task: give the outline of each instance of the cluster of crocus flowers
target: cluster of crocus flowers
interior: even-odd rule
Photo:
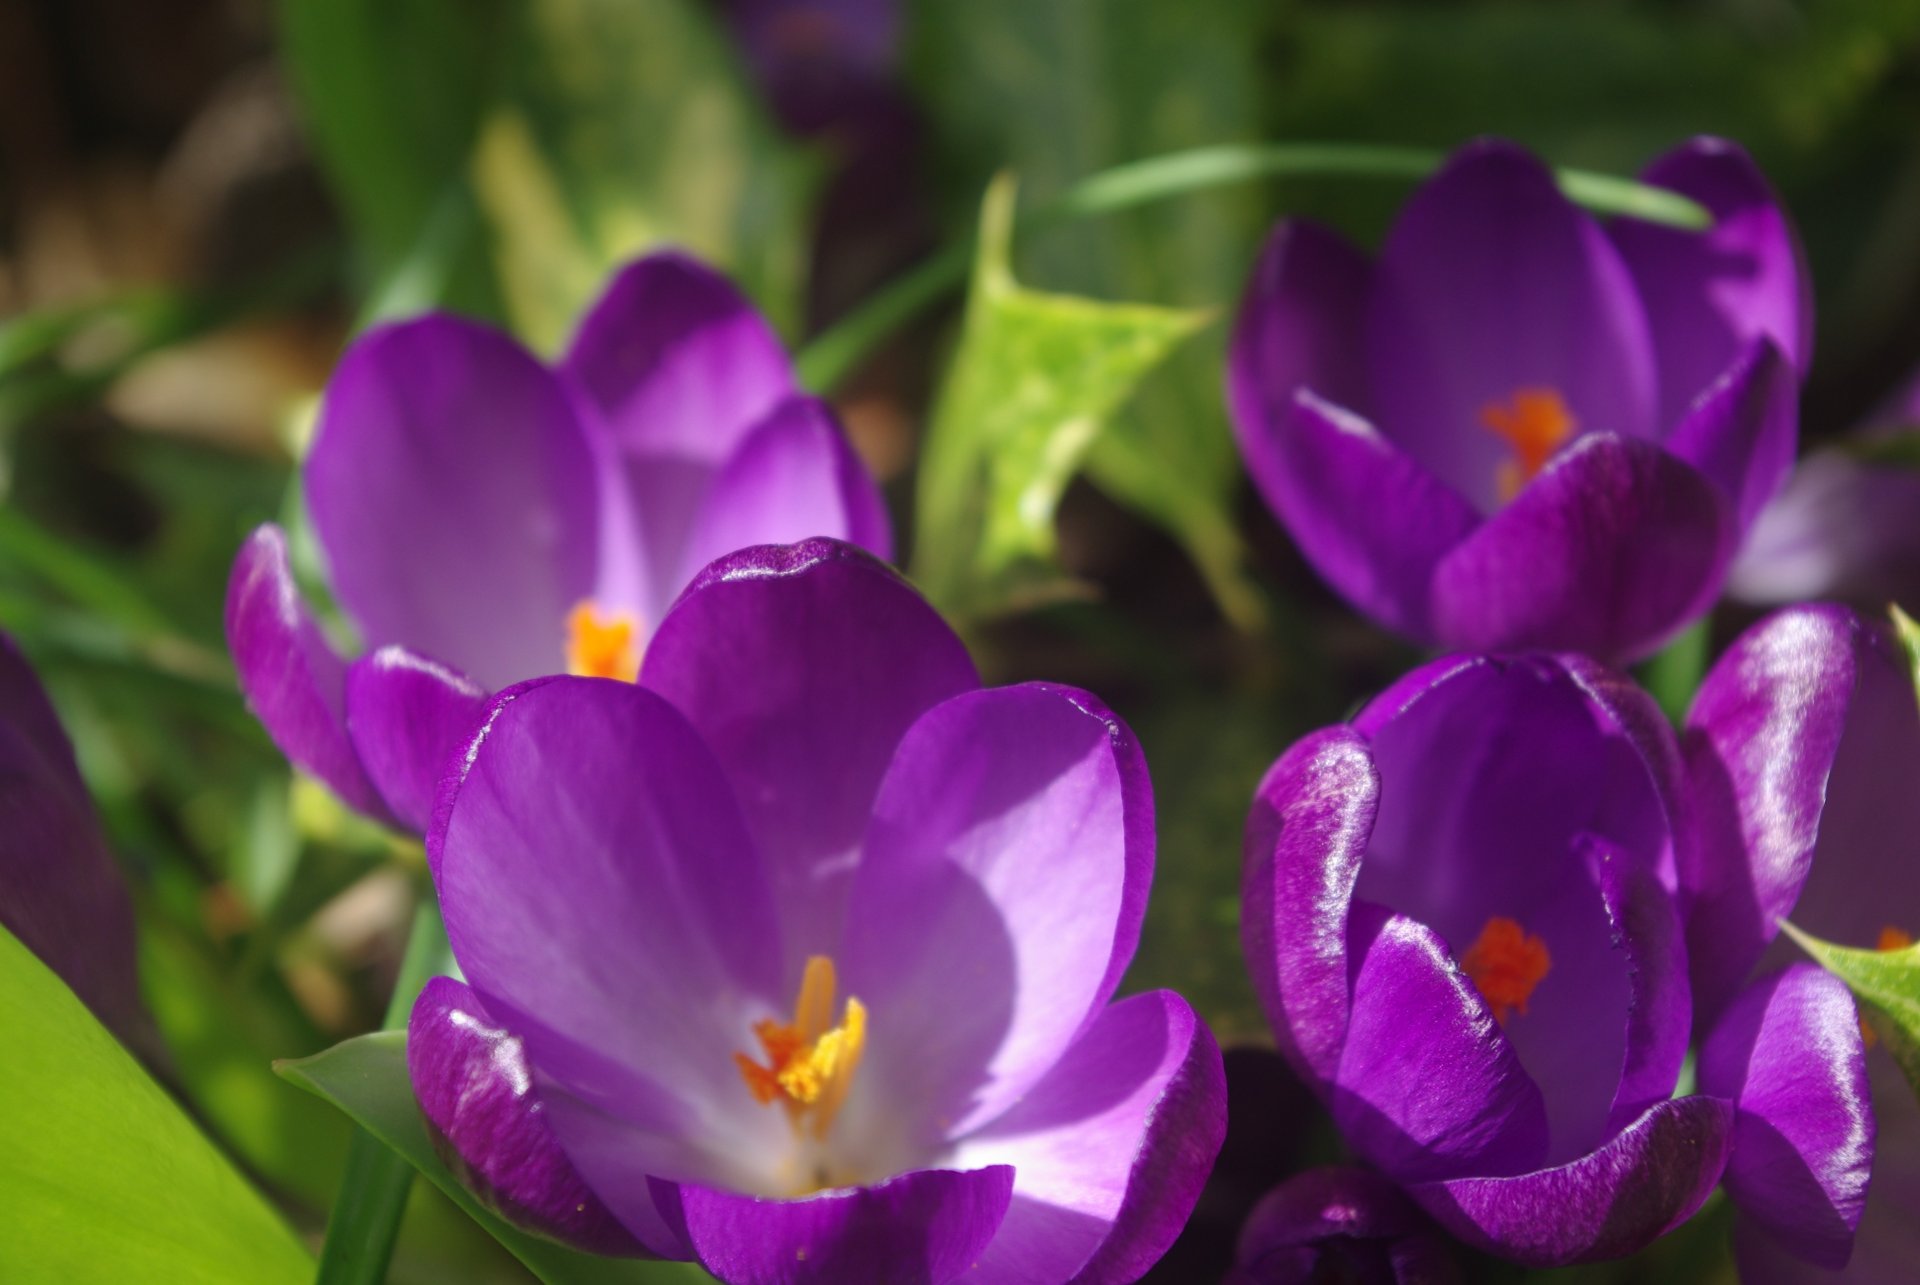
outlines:
[[[236,559],[227,600],[228,638],[249,703],[286,755],[363,813],[424,832],[440,767],[490,692],[522,679],[565,672],[631,679],[669,603],[702,566],[737,547],[821,535],[842,538],[889,557],[890,527],[878,493],[824,402],[800,394],[788,357],[768,324],[727,280],[684,256],[664,252],[635,262],[612,280],[555,368],[545,365],[503,333],[441,314],[378,327],[353,342],[328,385],[302,476],[306,506],[338,601],[370,650],[350,664],[334,649],[304,604],[279,527],[257,530]]]
[[[427,849],[464,984],[443,978],[422,994],[409,1029],[409,1065],[424,1113],[463,1172],[514,1218],[580,1244],[697,1261],[723,1280],[1126,1281],[1161,1255],[1189,1215],[1225,1131],[1222,1059],[1204,1024],[1169,991],[1112,999],[1137,943],[1153,867],[1153,808],[1145,761],[1126,726],[1087,692],[1042,683],[983,689],[963,646],[917,594],[883,565],[845,544],[825,539],[735,552],[705,569],[658,625],[636,684],[556,675],[498,694],[441,787]]]
[[[256,532],[235,565],[227,622],[247,696],[288,755],[368,814],[421,830],[461,978],[435,978],[412,1008],[406,1059],[420,1108],[450,1166],[510,1221],[588,1251],[696,1261],[723,1281],[1132,1281],[1159,1259],[1192,1213],[1227,1126],[1223,1061],[1205,1024],[1170,991],[1114,998],[1139,938],[1155,852],[1146,761],[1127,726],[1088,692],[1044,683],[985,688],[954,632],[889,568],[885,511],[824,406],[801,395],[768,327],[727,283],[678,256],[656,256],[618,277],[553,370],[484,327],[437,317],[376,330],[352,347],[328,391],[304,491],[337,598],[372,650],[343,660],[302,603],[279,530]],[[1728,1192],[1749,1276],[1844,1267],[1865,1212],[1877,1130],[1864,1029],[1842,984],[1772,944],[1782,915],[1850,944],[1910,941],[1920,904],[1867,898],[1853,821],[1919,807],[1920,717],[1884,632],[1837,608],[1785,611],[1742,637],[1708,676],[1680,732],[1609,662],[1649,651],[1719,594],[1736,549],[1791,467],[1811,311],[1794,233],[1744,154],[1707,140],[1665,156],[1647,174],[1715,216],[1699,233],[1588,217],[1534,158],[1498,142],[1467,147],[1416,196],[1375,263],[1307,223],[1275,233],[1240,314],[1228,390],[1248,467],[1313,564],[1359,608],[1416,639],[1487,650],[1435,660],[1279,758],[1258,789],[1247,834],[1242,945],[1280,1048],[1363,1164],[1296,1174],[1259,1203],[1241,1231],[1233,1281],[1458,1279],[1448,1239],[1534,1267],[1630,1255]]]
[[[1322,226],[1290,221],[1276,229],[1247,290],[1234,336],[1227,386],[1236,433],[1251,476],[1311,564],[1350,603],[1382,624],[1422,642],[1469,648],[1550,647],[1617,659],[1645,654],[1712,604],[1744,535],[1790,471],[1797,438],[1797,390],[1811,347],[1810,292],[1794,234],[1761,175],[1734,145],[1702,139],[1655,161],[1643,179],[1691,198],[1712,213],[1712,227],[1695,233],[1622,218],[1604,226],[1564,197],[1547,167],[1512,145],[1488,141],[1464,147],[1410,201],[1374,261]]]
[[[1680,739],[1643,691],[1591,660],[1566,654],[1462,655],[1426,664],[1375,699],[1351,722],[1306,737],[1276,763],[1259,789],[1248,834],[1243,938],[1257,989],[1284,1053],[1321,1096],[1350,1145],[1455,1238],[1535,1267],[1630,1254],[1687,1219],[1719,1182],[1793,1254],[1828,1268],[1845,1264],[1865,1198],[1875,1136],[1857,1015],[1844,985],[1805,962],[1739,988],[1764,942],[1782,871],[1806,871],[1850,684],[1851,646],[1828,613],[1810,609],[1778,617],[1715,667]],[[1682,1062],[1699,1032],[1698,1092],[1676,1097]],[[1771,640],[1774,666],[1752,665],[1748,654]]]

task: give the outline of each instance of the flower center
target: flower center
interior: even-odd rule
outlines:
[[[1501,916],[1491,917],[1459,962],[1503,1027],[1515,1011],[1524,1017],[1531,994],[1551,968],[1551,955],[1541,937],[1527,934],[1516,920]]]
[[[583,600],[570,611],[566,620],[566,656],[568,673],[577,676],[612,678],[632,682],[638,677],[642,648],[642,630],[637,616],[630,612],[604,611],[592,600]]]
[[[845,1100],[863,1054],[866,1034],[866,1010],[857,998],[848,997],[839,1025],[831,1025],[837,986],[834,964],[829,956],[810,956],[805,967],[791,1024],[765,1019],[755,1022],[752,1029],[767,1059],[764,1065],[742,1052],[733,1056],[746,1087],[762,1106],[781,1102],[796,1133],[806,1132],[816,1141],[823,1139]]]
[[[1542,387],[1524,387],[1516,390],[1507,401],[1496,401],[1483,406],[1478,415],[1484,427],[1507,442],[1513,455],[1500,463],[1496,476],[1499,497],[1503,504],[1512,500],[1526,483],[1537,476],[1551,456],[1573,436],[1579,424],[1561,396],[1553,389]]]

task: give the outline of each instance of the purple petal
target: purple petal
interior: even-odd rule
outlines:
[[[829,406],[816,398],[795,398],[782,403],[742,442],[715,478],[693,527],[676,590],[712,560],[738,549],[825,536],[859,545],[883,560],[891,560],[892,545],[889,521],[876,485],[852,450]]]
[[[1606,660],[1628,659],[1648,653],[1709,605],[1719,591],[1733,543],[1732,514],[1714,486],[1698,471],[1651,443],[1596,432],[1585,436],[1554,459],[1515,499],[1448,554],[1438,567],[1433,587],[1433,632],[1446,645],[1472,649],[1540,648],[1586,652]]]
[[[561,367],[563,376],[581,392],[625,451],[687,458],[717,469],[773,407],[796,391],[791,365],[776,334],[747,298],[723,276],[687,254],[669,251],[646,256],[626,266],[613,278],[579,326]]]
[[[859,137],[874,128],[872,99],[892,86],[897,66],[904,7],[892,0],[728,0],[720,7],[756,78],[785,128],[802,135],[828,134],[836,149],[846,146],[847,133]],[[895,181],[903,184],[907,177],[896,172]]]
[[[1153,804],[1144,759],[1126,726],[1088,693],[1049,685],[1029,684],[959,694],[925,713],[906,734],[877,794],[872,822],[848,896],[843,960],[846,987],[868,1007],[873,1031],[863,1075],[897,1104],[889,1120],[919,1118],[953,1138],[999,1116],[1051,1069],[1084,1025],[1107,1004],[1137,945],[1153,867]]]
[[[1658,159],[1643,173],[1642,181],[1681,193],[1704,205],[1715,219],[1710,230],[1693,232],[1630,219],[1616,220],[1610,230],[1645,303],[1659,365],[1662,424],[1674,423],[1701,389],[1706,387],[1749,341],[1764,336],[1780,348],[1796,371],[1805,372],[1812,357],[1813,313],[1811,282],[1796,234],[1765,178],[1739,145],[1717,138],[1696,138]]]
[[[1508,448],[1483,424],[1482,409],[1527,388],[1550,388],[1565,401],[1581,429],[1639,438],[1655,435],[1655,373],[1646,320],[1629,273],[1597,223],[1562,196],[1551,172],[1534,157],[1510,144],[1485,139],[1461,149],[1407,204],[1382,250],[1368,332],[1370,382],[1380,429],[1447,483],[1489,513],[1498,507],[1497,478]]]
[[[1674,899],[1657,874],[1605,842],[1588,836],[1589,859],[1596,871],[1617,951],[1625,955],[1627,977],[1631,988],[1622,1071],[1609,1116],[1608,1130],[1623,1128],[1653,1103],[1671,1097],[1686,1057],[1692,1021],[1686,946]]]
[[[1462,974],[1446,945],[1426,925],[1366,903],[1355,903],[1350,929],[1353,964],[1352,1015],[1331,1105],[1336,1124],[1355,1151],[1404,1182],[1467,1173],[1509,1174],[1530,1169],[1546,1158],[1549,1124],[1542,1096],[1473,984]]]
[[[1920,1205],[1920,1106],[1909,1083],[1885,1049],[1869,1052],[1867,1060],[1876,1130],[1871,1185],[1846,1270],[1832,1271],[1815,1265],[1789,1251],[1772,1233],[1772,1225],[1762,1216],[1739,1215],[1735,1224],[1734,1243],[1742,1285],[1816,1285],[1820,1282],[1876,1283],[1906,1281],[1920,1257],[1920,1222],[1913,1213]]]
[[[1324,400],[1363,410],[1368,405],[1364,364],[1364,323],[1372,269],[1365,256],[1337,233],[1310,220],[1288,220],[1277,225],[1269,237],[1240,304],[1228,365],[1227,395],[1250,471],[1262,479],[1279,466],[1278,433],[1298,391],[1308,388]]]
[[[427,841],[454,954],[490,1012],[523,1040],[556,1135],[591,1186],[640,1240],[661,1253],[649,1177],[763,1189],[794,1141],[782,1115],[756,1105],[734,1069],[733,1055],[752,1048],[752,1021],[786,1012],[799,976],[782,976],[779,926],[762,866],[719,767],[691,729],[659,696],[627,682],[559,677],[522,685],[498,696],[445,782]]]
[[[694,725],[728,773],[754,839],[768,862],[792,973],[808,955],[834,953],[840,946],[845,891],[883,774],[911,723],[938,702],[979,685],[964,647],[932,608],[894,572],[851,546],[826,539],[740,551],[707,567],[664,619],[645,656],[640,682],[670,700]]]
[[[620,499],[633,547],[622,554],[635,564],[622,570],[636,582],[636,606],[650,615],[669,602],[684,583],[688,541],[710,484],[752,429],[797,389],[789,360],[776,335],[747,298],[724,277],[686,254],[666,251],[640,259],[620,271],[582,322],[559,371],[613,450],[626,494]]]
[[[1519,1176],[1446,1180],[1414,1185],[1408,1192],[1448,1232],[1470,1245],[1530,1267],[1548,1267],[1618,1258],[1637,1251],[1690,1217],[1710,1193],[1725,1167],[1733,1125],[1731,1105],[1717,1098],[1695,1096],[1658,1103],[1599,1150],[1567,1164]]]
[[[1335,1079],[1349,1019],[1348,914],[1351,899],[1379,807],[1380,777],[1365,742],[1350,727],[1338,726],[1316,732],[1295,743],[1269,770],[1256,792],[1245,838],[1241,937],[1254,988],[1282,1051],[1302,1077],[1326,1089]]]
[[[345,676],[345,711],[351,743],[363,767],[400,823],[422,834],[429,828],[439,781],[453,753],[463,747],[485,708],[487,694],[456,672],[401,647],[387,646],[350,664]]]
[[[1010,1163],[1017,1178],[1005,1221],[968,1280],[1112,1282],[1135,1281],[1162,1256],[1190,1215],[1226,1132],[1226,1086],[1220,1053],[1208,1029],[1177,994],[1162,990],[1126,999],[1102,1012],[1044,1078],[1012,1109],[959,1145],[954,1158],[960,1165]]]
[[[592,448],[558,380],[512,339],[478,324],[446,316],[431,316],[370,331],[348,348],[328,386],[315,440],[303,470],[307,501],[337,595],[370,646],[397,643],[449,663],[490,688],[563,669],[567,611],[593,591],[598,527],[597,471]]]
[[[873,1186],[830,1190],[799,1200],[767,1200],[685,1184],[678,1189],[680,1212],[688,1239],[703,1266],[730,1285],[800,1285],[857,1281],[924,1282],[935,1285],[961,1278],[987,1247],[1005,1215],[1014,1181],[1013,1168],[1003,1165],[969,1171],[917,1170]]]
[[[1634,988],[1638,952],[1672,942],[1624,943],[1621,888],[1643,886],[1648,896],[1665,897],[1654,885],[1670,846],[1670,815],[1661,781],[1672,768],[1671,733],[1656,737],[1642,726],[1658,718],[1645,699],[1622,700],[1623,681],[1590,664],[1545,657],[1469,658],[1436,661],[1395,692],[1391,717],[1362,714],[1381,781],[1381,802],[1355,896],[1398,911],[1433,929],[1461,957],[1497,917],[1513,921],[1544,944],[1550,964],[1522,1011],[1511,1014],[1503,1033],[1545,1099],[1552,1144],[1541,1162],[1559,1163],[1584,1154],[1608,1137],[1629,1061],[1640,1079],[1647,1056],[1669,1072],[1657,1095],[1671,1093],[1675,1043],[1685,1039],[1686,1013],[1681,1007],[1678,1026],[1650,1031],[1639,1028],[1634,1009],[1654,997]],[[1665,768],[1649,754],[1649,744],[1665,747]]]
[[[1248,1218],[1239,1240],[1236,1266],[1226,1285],[1310,1285],[1327,1280],[1376,1281],[1393,1285],[1449,1285],[1462,1279],[1445,1243],[1418,1209],[1394,1183],[1369,1169],[1347,1166],[1318,1168],[1298,1174],[1266,1195]]]
[[[165,1050],[141,996],[137,966],[133,904],[119,866],[107,848],[68,741],[36,676],[10,638],[0,633],[0,924],[64,981],[106,1027],[135,1052],[152,1062],[164,1059]]]
[[[1701,1091],[1728,1099],[1736,1106],[1733,1146],[1725,1176],[1726,1189],[1743,1215],[1761,1220],[1771,1235],[1799,1257],[1829,1268],[1845,1267],[1865,1204],[1873,1162],[1875,1125],[1858,1013],[1845,984],[1813,964],[1802,963],[1750,985],[1728,1008],[1702,1046],[1698,1071]]]
[[[1752,604],[1775,604],[1838,596],[1863,603],[1920,600],[1920,476],[1905,468],[1868,463],[1838,450],[1822,450],[1803,458],[1773,501],[1758,515],[1729,574],[1728,594]]]
[[[1431,636],[1430,582],[1441,561],[1481,524],[1480,515],[1455,491],[1363,419],[1304,390],[1268,424],[1271,465],[1253,475],[1306,558],[1329,583],[1360,610],[1396,630],[1421,640]]]
[[[1742,634],[1710,669],[1686,719],[1683,747],[1698,834],[1679,876],[1686,910],[1695,1009],[1702,1020],[1711,1019],[1751,970],[1807,882],[1831,772],[1836,761],[1869,634],[1857,617],[1842,608],[1817,605],[1778,612]]]
[[[643,1249],[585,1184],[554,1137],[534,1088],[520,1039],[492,1019],[476,995],[463,983],[439,976],[429,981],[414,1004],[408,1026],[407,1060],[410,1079],[441,1156],[470,1190],[495,1212],[515,1224],[592,1254],[635,1255]]]
[[[1769,341],[1757,338],[1694,402],[1668,438],[1667,449],[1694,466],[1721,489],[1743,533],[1751,527],[1764,507],[1779,491],[1792,468],[1798,435],[1798,381],[1792,368]]]
[[[225,630],[241,688],[250,708],[283,753],[298,767],[318,778],[350,807],[384,822],[393,820],[385,802],[369,778],[347,733],[345,710],[345,661],[334,651],[309,612],[290,570],[285,534],[275,525],[257,528],[238,552],[230,577],[225,608]]]
[[[1855,625],[1851,692],[1846,695],[1845,726],[1826,778],[1811,863],[1790,915],[1797,925],[1826,939],[1861,948],[1877,948],[1884,928],[1915,934],[1920,927],[1920,880],[1916,880],[1913,835],[1920,834],[1920,791],[1913,787],[1920,768],[1920,707],[1916,706],[1911,664],[1888,628],[1877,622],[1856,621],[1836,610],[1841,619]],[[1829,683],[1845,688],[1845,666],[1834,664]],[[1817,707],[1824,715],[1830,706],[1823,698]]]

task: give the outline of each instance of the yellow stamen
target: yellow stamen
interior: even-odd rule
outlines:
[[[813,956],[807,961],[795,1005],[795,1020],[788,1025],[768,1018],[754,1023],[753,1030],[767,1059],[765,1066],[743,1053],[734,1053],[735,1062],[748,1089],[762,1106],[782,1102],[795,1129],[806,1128],[816,1140],[823,1138],[846,1098],[863,1053],[866,1034],[866,1010],[858,999],[849,997],[839,1026],[831,1025],[837,986],[835,967],[828,956]]]
[[[566,617],[566,655],[568,673],[578,676],[613,678],[633,682],[639,673],[642,646],[641,629],[637,617],[631,613],[618,611],[604,612],[591,600],[578,603]]]
[[[1912,935],[1900,928],[1889,925],[1881,928],[1875,949],[1883,952],[1909,949],[1914,943]],[[1863,1015],[1859,1020],[1864,1046],[1870,1050],[1878,1044],[1878,1037]]]
[[[1552,455],[1574,435],[1578,425],[1570,409],[1556,391],[1542,387],[1524,387],[1516,390],[1508,401],[1489,403],[1478,412],[1482,425],[1506,441],[1512,450],[1512,458],[1502,461],[1496,477],[1501,503],[1511,501],[1523,485],[1538,475]]]
[[[1461,969],[1469,976],[1503,1027],[1514,1011],[1525,1017],[1530,996],[1551,969],[1551,955],[1541,938],[1527,934],[1516,920],[1496,915],[1488,920],[1473,944],[1460,959]]]

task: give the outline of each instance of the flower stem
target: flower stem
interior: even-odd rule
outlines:
[[[410,1162],[362,1128],[355,1128],[338,1195],[330,1213],[316,1281],[318,1285],[375,1285],[384,1280],[415,1173]],[[399,1029],[405,1025],[415,999],[427,980],[443,968],[449,947],[435,896],[428,892],[418,903],[397,980],[383,1022],[384,1029]]]
[[[1117,166],[1084,179],[1027,215],[1020,230],[1029,232],[1229,184],[1282,176],[1347,176],[1409,181],[1424,177],[1443,165],[1447,154],[1438,150],[1359,144],[1222,144],[1180,151]],[[801,382],[818,393],[830,393],[887,335],[936,304],[964,282],[974,255],[969,242],[950,246],[895,278],[842,320],[809,342],[796,359]],[[1671,191],[1588,171],[1560,169],[1555,172],[1566,197],[1593,210],[1693,229],[1710,227],[1710,216],[1701,206]]]
[[[1710,639],[1710,618],[1703,617],[1676,637],[1641,667],[1640,680],[1675,726],[1682,722],[1706,671]]]

